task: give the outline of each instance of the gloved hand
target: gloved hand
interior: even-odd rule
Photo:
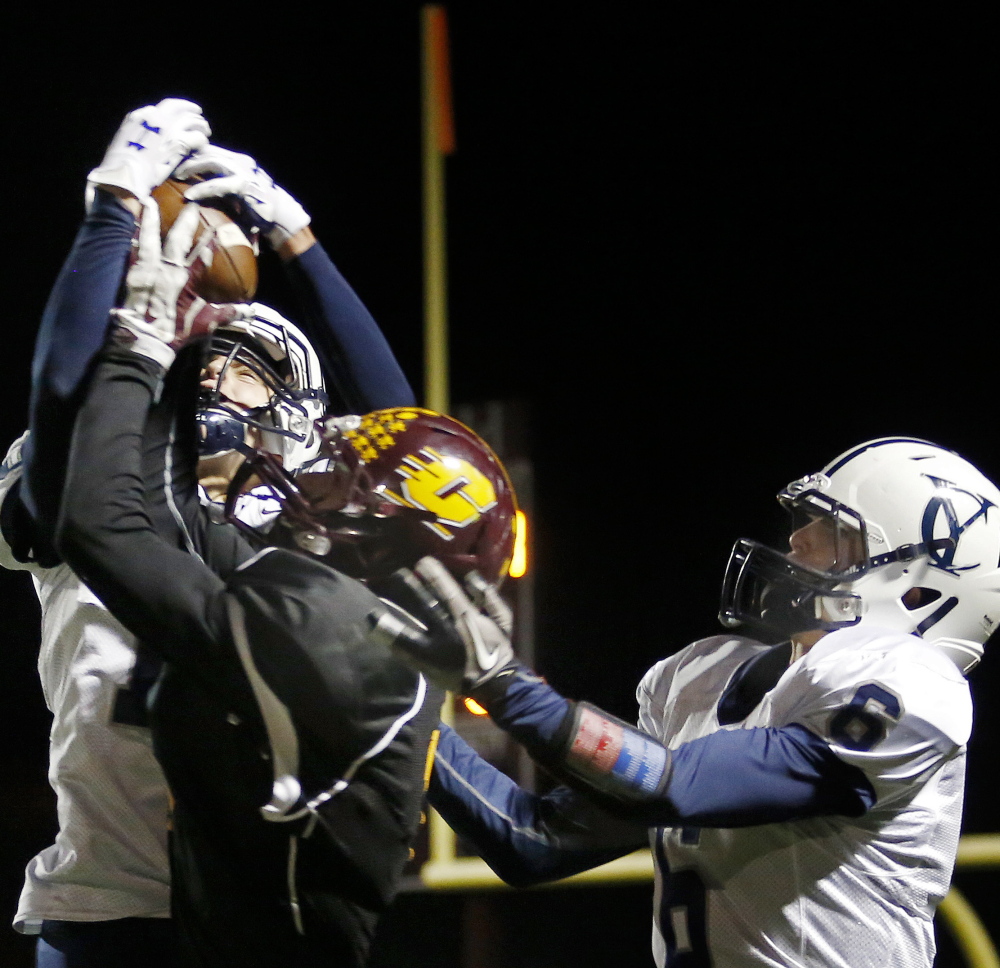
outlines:
[[[92,204],[95,190],[99,187],[115,187],[127,191],[141,202],[148,200],[152,190],[164,182],[187,155],[207,145],[210,134],[210,128],[198,105],[183,99],[167,98],[154,105],[148,105],[131,112],[123,121],[107,150],[101,164],[88,175],[85,201],[88,212]]]
[[[476,570],[467,574],[464,579],[467,592],[475,605],[481,609],[498,627],[509,638],[513,629],[513,614],[510,608],[499,592],[496,586],[487,582]]]
[[[369,615],[375,637],[411,666],[424,674],[439,687],[470,696],[512,665],[514,654],[508,637],[493,618],[474,604],[447,570],[435,558],[425,557],[418,562],[413,570],[401,569],[394,574],[392,598],[425,626],[427,631],[416,630],[388,609],[378,609]],[[487,595],[488,585],[477,575],[470,584],[473,594],[479,596],[487,609],[509,625],[510,613],[494,589]]]
[[[219,325],[236,319],[249,318],[253,314],[250,305],[208,303],[193,292],[192,281],[204,267],[199,250],[192,251],[195,232],[199,223],[198,205],[192,203],[184,206],[161,246],[158,204],[150,198],[145,203],[138,236],[138,254],[126,277],[126,295],[123,307],[111,311],[118,324],[111,338],[120,345],[128,345],[132,350],[157,361],[166,369],[170,366],[177,350],[191,340],[208,335]]]
[[[232,195],[241,199],[243,212],[254,227],[258,228],[275,250],[310,223],[310,217],[299,203],[261,168],[252,157],[209,144],[177,169],[177,178],[201,177],[207,179],[187,189],[184,196],[190,200],[199,201]]]

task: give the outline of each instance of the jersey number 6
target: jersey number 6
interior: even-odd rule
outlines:
[[[857,751],[869,751],[886,737],[886,722],[898,722],[902,709],[898,697],[876,683],[868,683],[858,688],[849,704],[834,715],[830,723],[830,734],[832,739],[846,748]]]

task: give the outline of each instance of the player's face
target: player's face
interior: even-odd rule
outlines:
[[[853,529],[839,525],[831,518],[817,517],[795,530],[789,539],[790,547],[789,559],[801,565],[825,572],[842,572],[864,560],[864,549],[861,535]],[[797,659],[806,652],[827,633],[821,630],[812,630],[791,636],[793,647],[792,659]]]
[[[251,368],[237,359],[226,365],[226,356],[218,355],[211,358],[202,372],[201,387],[210,390],[218,389],[222,401],[232,404],[244,409],[249,410],[264,406],[269,402],[270,392],[260,376]]]
[[[788,557],[797,564],[827,572],[840,572],[859,564],[864,560],[864,551],[860,534],[851,528],[840,526],[831,518],[815,518],[794,531],[788,541],[791,552]]]
[[[816,517],[793,532],[789,540],[790,550],[789,559],[798,564],[825,572],[842,572],[853,566],[861,563],[864,558],[864,552],[861,535],[853,529],[839,525],[829,517]]]
[[[221,402],[232,408],[243,410],[251,410],[265,405],[269,402],[271,394],[261,377],[251,368],[238,360],[233,360],[226,365],[226,355],[216,355],[211,358],[201,373],[201,387],[207,390],[218,391]],[[200,458],[198,466],[199,481],[214,501],[224,501],[229,484],[244,460],[243,454],[234,450],[214,456]],[[246,443],[252,447],[259,447],[260,439],[257,428],[247,426],[246,431]]]

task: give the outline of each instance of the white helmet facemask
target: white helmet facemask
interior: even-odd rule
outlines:
[[[245,451],[247,427],[253,427],[260,431],[262,448],[278,456],[286,469],[294,473],[309,465],[319,457],[320,436],[315,423],[324,415],[328,402],[323,376],[317,355],[301,331],[277,312],[259,303],[253,303],[253,317],[224,325],[215,332],[209,348],[213,356],[226,358],[214,391],[204,391],[197,416],[201,456],[215,456],[231,450]],[[271,397],[266,405],[250,411],[232,405],[222,399],[219,391],[227,366],[235,360],[250,368],[268,388]]]
[[[965,673],[981,659],[984,643],[1000,622],[1000,490],[968,461],[937,445],[910,438],[885,438],[864,443],[837,458],[821,472],[791,483],[777,497],[790,512],[827,521],[834,532],[861,549],[861,559],[840,570],[820,571],[794,562],[785,554],[743,538],[735,544],[725,577],[720,618],[727,627],[743,626],[765,640],[779,641],[797,633],[816,629],[828,631],[859,624],[911,633],[943,649]]]

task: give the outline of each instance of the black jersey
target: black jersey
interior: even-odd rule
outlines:
[[[205,671],[195,676],[171,664],[157,687],[152,704],[155,749],[175,795],[174,908],[200,964],[216,966],[354,965],[363,963],[378,915],[392,898],[420,820],[428,743],[438,720],[442,694],[369,640],[367,616],[379,601],[365,586],[299,554],[273,549],[250,560],[231,576],[223,593],[232,636]]]
[[[211,525],[198,503],[192,448],[184,445],[194,424],[176,398],[198,386],[175,367],[160,390],[160,370],[150,361],[113,347],[104,352],[76,426],[60,537],[65,558],[123,624],[165,661],[164,672],[150,696],[154,748],[175,798],[171,851],[173,904],[186,964],[208,968],[351,968],[363,965],[379,914],[392,898],[419,822],[428,747],[443,695],[369,639],[369,614],[380,601],[368,588],[301,553],[271,548],[256,555],[230,526]]]

